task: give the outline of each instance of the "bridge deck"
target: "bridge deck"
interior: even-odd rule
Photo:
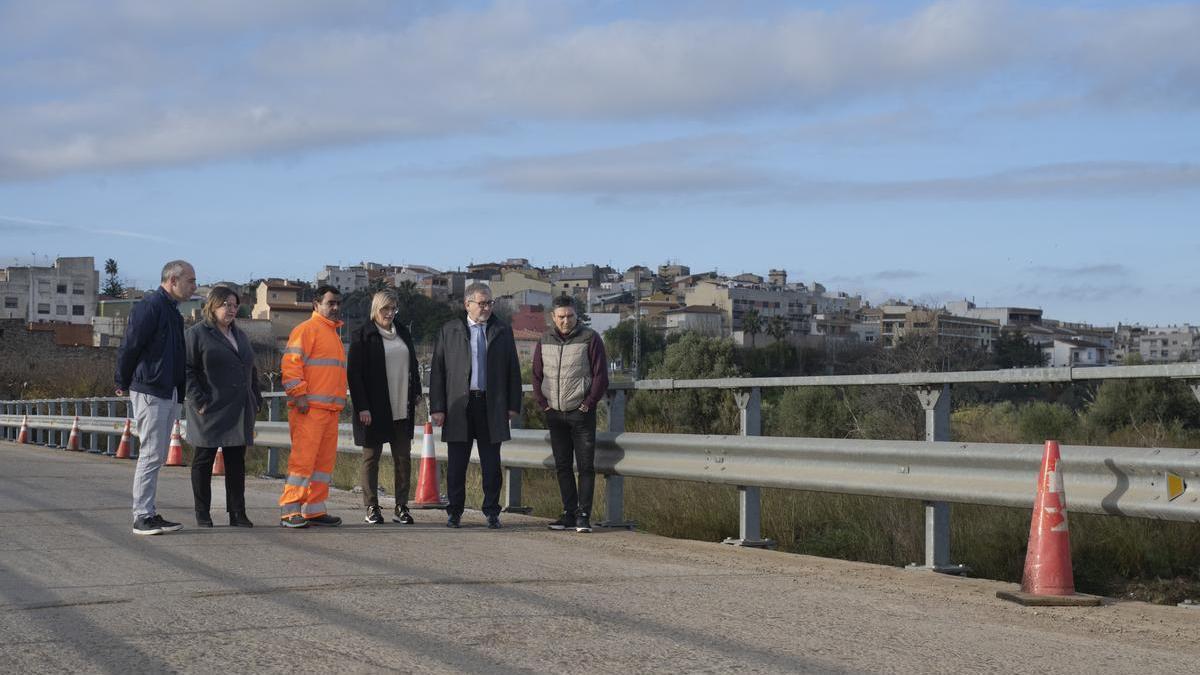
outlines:
[[[249,479],[246,493],[256,529],[192,528],[188,469],[164,469],[159,490],[160,510],[188,526],[181,532],[149,538],[131,535],[128,510],[132,462],[0,442],[0,672],[258,671],[327,670],[524,672],[771,671],[785,672],[1194,671],[1200,663],[1196,610],[1124,602],[1100,608],[1024,608],[997,600],[993,594],[1012,585],[616,531],[584,535],[547,531],[541,519],[507,515],[503,531],[485,530],[477,512],[468,512],[463,530],[447,530],[439,512],[416,512],[416,526],[362,526],[356,496],[339,492],[330,501],[348,524],[336,529],[290,531],[274,526],[279,482]],[[221,503],[220,479],[214,479],[214,501]]]

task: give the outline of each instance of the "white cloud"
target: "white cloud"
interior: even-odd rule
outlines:
[[[1060,96],[1101,106],[1200,106],[1200,7],[1189,5],[1056,9],[981,0],[939,1],[899,17],[854,9],[830,11],[777,10],[767,16],[710,16],[679,9],[677,14],[605,20],[583,15],[588,5],[500,2],[474,11],[416,3],[209,2],[164,5],[150,0],[116,0],[99,8],[91,2],[11,3],[0,9],[0,125],[0,179],[19,179],[96,169],[195,162],[370,140],[485,131],[511,124],[566,120],[579,122],[714,121],[784,111],[794,114],[897,94],[918,101],[922,95],[970,94],[987,83],[1021,75],[1055,83]],[[690,167],[683,183],[720,182]],[[613,182],[601,174],[580,181]]]

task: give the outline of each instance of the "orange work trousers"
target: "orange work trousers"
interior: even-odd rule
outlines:
[[[288,417],[292,446],[288,461],[288,470],[284,490],[279,500],[281,515],[284,519],[296,514],[311,518],[325,514],[331,476],[336,461],[339,411],[311,408],[305,413],[301,413],[293,408]]]

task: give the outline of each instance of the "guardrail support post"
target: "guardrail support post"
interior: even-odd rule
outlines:
[[[105,435],[106,439],[105,456],[115,456],[116,452],[116,448],[119,443],[119,436],[110,433]],[[112,419],[116,417],[116,401],[108,401],[106,407],[106,416]]]
[[[954,574],[965,574],[969,571],[966,566],[950,563],[950,509],[948,503],[939,501],[925,501],[924,505],[925,519],[925,560],[923,565],[909,564],[908,569]],[[916,393],[925,413],[925,441],[930,442],[950,440],[950,415],[951,405],[950,384],[938,386],[917,387]]]
[[[723,543],[733,545],[760,548],[775,548],[775,541],[761,537],[761,489],[756,486],[742,486],[737,486],[739,506],[739,538],[726,538]],[[734,392],[735,401],[739,409],[741,436],[761,436],[761,390],[757,386],[747,391]]]
[[[606,509],[604,519],[596,523],[597,527],[632,529],[635,525],[633,521],[626,520],[623,512],[624,490],[623,476],[617,475],[605,475],[605,487]],[[623,433],[625,429],[625,412],[627,399],[626,390],[613,390],[608,393],[606,399],[608,406],[608,433]]]
[[[99,439],[101,435],[97,432],[88,432],[87,435],[88,440],[87,451],[93,454],[99,454],[103,452],[100,448]],[[97,409],[98,403],[94,398],[87,402],[88,408],[88,416],[93,417],[97,417]]]
[[[532,512],[533,507],[521,505],[522,499],[522,470],[518,467],[504,467],[504,490],[502,511],[506,513],[512,513],[527,514]],[[519,418],[510,421],[510,427],[516,429],[520,428],[521,419]]]
[[[279,448],[267,447],[267,457],[266,476],[272,478],[283,478],[279,465],[281,459]],[[281,417],[283,399],[276,397],[272,397],[268,399],[268,421],[278,421]]]
[[[1197,401],[1200,402],[1200,380],[1191,380],[1187,383]]]

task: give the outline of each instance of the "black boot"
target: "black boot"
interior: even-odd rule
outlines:
[[[204,511],[196,510],[196,521],[198,527],[213,527],[213,523],[209,511]]]
[[[230,527],[253,527],[253,523],[248,518],[244,510],[239,511],[233,511],[229,513]]]

